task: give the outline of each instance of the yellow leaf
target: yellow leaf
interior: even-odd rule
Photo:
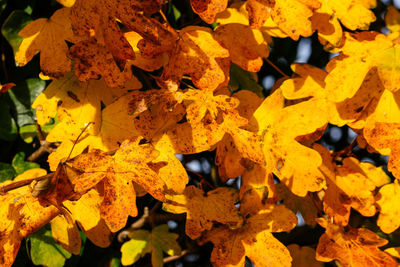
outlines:
[[[64,41],[75,43],[79,41],[79,38],[75,37],[72,31],[70,19],[69,17],[71,12],[69,8],[62,8],[55,12],[50,19],[44,19],[44,18],[33,21],[20,31],[19,35],[24,37],[24,38],[15,57],[17,63],[21,66],[26,65],[39,50],[41,52],[40,61],[41,70],[42,70],[44,74],[55,78],[61,78],[66,72],[70,71],[71,65],[71,60],[67,57],[68,49],[68,44]]]
[[[295,140],[298,136],[306,135],[313,132],[327,123],[326,113],[324,109],[311,100],[287,107],[283,109],[283,97],[280,90],[276,90],[273,94],[268,97],[264,101],[254,114],[255,120],[254,124],[258,123],[258,133],[261,137],[266,163],[266,172],[273,173],[295,194],[299,196],[305,196],[308,191],[317,191],[324,187],[325,180],[322,174],[318,169],[322,162],[320,155],[313,149],[303,146]]]
[[[81,239],[79,231],[75,223],[70,224],[66,220],[62,215],[59,215],[50,222],[51,226],[52,234],[53,238],[65,249],[69,252],[76,255],[80,254],[81,246]]]
[[[163,209],[172,213],[187,213],[186,220],[186,233],[190,238],[195,239],[199,237],[203,231],[211,229],[214,221],[224,224],[233,229],[238,227],[242,224],[243,220],[234,204],[238,201],[238,192],[231,188],[222,187],[208,192],[205,196],[203,191],[193,186],[187,186],[183,195],[175,195],[167,196],[167,202],[163,204]]]
[[[96,190],[92,189],[85,193],[78,201],[65,201],[64,204],[66,208],[70,211],[73,217],[80,227],[81,229],[90,240],[93,243],[97,246],[104,248],[109,246],[112,241],[112,234],[105,222],[100,215],[100,208],[103,198]]]
[[[17,254],[21,240],[39,229],[60,213],[58,209],[51,205],[46,207],[42,206],[39,202],[37,198],[33,197],[27,185],[0,196],[1,207],[0,212],[0,241],[0,266],[11,266]],[[46,174],[46,171],[42,169],[31,169],[16,177],[13,181],[18,181],[37,177]],[[10,183],[10,180],[1,184],[2,185]]]
[[[400,212],[399,205],[396,204],[400,202],[400,187],[397,180],[393,183],[387,184],[380,189],[376,197],[376,202],[380,211],[379,218],[378,216],[377,224],[384,233],[392,233],[400,226],[400,222],[399,218]]]
[[[263,63],[263,58],[267,58],[269,56],[268,37],[261,31],[256,29],[252,29],[248,26],[235,23],[232,23],[224,25],[218,27],[215,32],[215,38],[219,40],[228,48],[232,62],[244,69],[251,72],[257,72],[260,70]]]

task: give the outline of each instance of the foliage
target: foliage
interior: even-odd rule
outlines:
[[[394,7],[372,0],[357,1],[295,0],[231,0],[144,1],[134,0],[81,0],[31,1],[0,1],[2,24],[3,46],[0,98],[0,136],[2,147],[0,169],[0,266],[13,266],[29,259],[36,265],[53,266],[95,265],[94,261],[112,266],[139,264],[167,265],[173,262],[222,266],[243,266],[249,261],[258,266],[398,266],[400,245],[400,146],[400,44],[400,12]],[[311,40],[313,45],[310,64],[295,61],[293,50],[304,40]],[[335,129],[353,135],[336,143],[329,141]],[[278,78],[270,88],[263,88],[259,79],[265,76]],[[195,163],[206,168],[197,170],[193,167]]]

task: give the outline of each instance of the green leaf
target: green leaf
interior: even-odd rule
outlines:
[[[37,134],[36,127],[35,125],[25,125],[21,127],[20,128],[19,133],[21,137],[24,141],[24,142],[29,143],[33,142],[33,141]]]
[[[229,89],[233,92],[240,90],[248,90],[253,92],[257,94],[258,96],[263,97],[263,92],[264,88],[260,85],[258,83],[254,75],[256,75],[255,74],[242,69],[237,65],[233,63],[231,64],[230,73],[230,80],[228,85]]]
[[[179,235],[174,233],[169,233],[169,228],[167,224],[163,224],[158,226],[153,229],[152,234],[152,266],[163,267],[163,251],[167,253],[169,256],[178,255],[181,253],[181,249],[179,245],[176,241]]]
[[[0,95],[0,126],[1,124],[0,131],[0,139],[8,141],[11,141],[15,140],[17,131],[17,126],[15,121],[11,115],[11,101],[7,93],[3,95]]]
[[[19,175],[26,171],[27,170],[37,168],[41,167],[40,166],[39,164],[31,162],[26,162],[25,159],[25,153],[23,152],[18,152],[14,157],[12,161],[12,166],[14,169],[17,175]]]
[[[2,33],[5,38],[9,43],[13,49],[14,53],[14,55],[18,51],[21,41],[22,43],[23,37],[18,35],[19,31],[29,23],[32,21],[31,17],[25,12],[21,10],[14,10],[8,17],[3,24],[1,30]]]
[[[11,164],[0,162],[0,182],[3,182],[7,180],[12,180],[16,175],[16,173],[14,169]]]
[[[140,257],[144,255],[148,249],[145,248],[149,245],[150,234],[148,231],[144,230],[137,230],[133,232],[132,232],[130,236],[131,240],[128,241],[124,243],[121,247],[121,251],[122,255],[121,262],[124,265],[130,265],[137,261]]]
[[[5,9],[7,5],[7,0],[0,0],[0,13],[3,12],[4,8]]]
[[[38,132],[37,131],[36,125],[30,124],[29,125],[25,125],[21,127],[20,126],[19,133],[24,142],[29,143],[33,142],[34,138],[36,137]],[[51,119],[49,123],[43,126],[41,126],[41,130],[46,133],[49,133],[55,126],[58,122],[55,117],[55,119]]]
[[[165,252],[169,255],[178,255],[181,253],[181,249],[179,245],[176,241],[179,235],[174,233],[169,233],[169,228],[167,224],[163,224],[158,226],[153,229],[151,233],[145,230],[137,230],[132,232],[129,236],[131,239],[122,245],[121,250],[122,254],[121,263],[124,265],[130,265],[137,261],[141,257],[142,257],[147,253],[151,253],[151,259],[153,267],[163,267],[163,252]]]
[[[60,267],[64,266],[65,261],[71,257],[71,254],[62,248],[59,244],[55,242],[52,236],[51,230],[47,229],[44,227],[37,232],[33,234],[29,237],[31,247],[30,249],[30,253],[32,261],[35,265],[42,265],[48,267]]]
[[[35,116],[34,111],[31,107],[32,103],[36,98],[44,89],[46,85],[46,82],[38,78],[30,78],[21,83],[17,83],[17,85],[11,89],[8,93],[13,104],[14,117],[16,120],[18,126],[21,127],[25,125],[35,124]]]

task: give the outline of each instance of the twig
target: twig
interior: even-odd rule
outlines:
[[[184,256],[190,252],[187,250],[183,250],[180,255],[176,255],[167,257],[163,259],[163,262],[166,263],[174,261]]]
[[[351,156],[352,151],[355,147],[357,144],[357,138],[355,137],[351,143],[343,149],[339,151],[333,153],[332,156],[333,159],[336,160],[343,155],[349,156],[350,154]]]
[[[51,153],[55,151],[55,148],[52,147],[52,143],[49,142],[45,140],[41,141],[40,142],[40,147],[30,155],[27,159],[27,161],[32,162],[34,162],[38,160],[43,154],[47,153]]]
[[[34,181],[39,181],[47,179],[51,179],[51,178],[54,174],[54,172],[46,175],[34,178],[18,181],[12,182],[12,183],[1,186],[0,187],[0,195],[4,195],[5,194],[9,191],[25,186],[30,184]]]
[[[268,64],[269,64],[278,72],[283,76],[286,78],[289,78],[289,76],[287,75],[273,63],[267,58],[264,60],[266,60]]]
[[[127,239],[128,239],[130,233],[135,230],[140,228],[143,227],[147,220],[149,216],[149,210],[147,206],[146,208],[145,206],[143,215],[136,221],[132,224],[131,225],[128,229],[124,230],[119,233],[117,238],[119,242],[123,242]]]

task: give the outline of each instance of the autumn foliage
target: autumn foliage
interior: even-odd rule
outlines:
[[[246,259],[256,266],[321,266],[334,260],[339,266],[398,266],[400,255],[399,239],[393,241],[400,222],[400,13],[392,6],[387,7],[385,19],[387,34],[367,30],[376,17],[372,11],[377,5],[376,1],[270,0],[229,1],[225,0],[190,0],[190,5],[199,18],[195,24],[175,26],[165,16],[166,6],[174,8],[170,1],[150,0],[58,0],[62,5],[48,18],[41,18],[28,23],[19,33],[23,38],[15,54],[15,61],[20,67],[28,64],[37,53],[40,58],[41,79],[48,81],[45,89],[33,102],[39,130],[53,124],[42,142],[53,147],[48,159],[50,172],[39,168],[31,168],[0,184],[0,266],[12,266],[24,238],[30,240],[32,260],[40,258],[35,249],[43,238],[54,239],[62,265],[72,254],[79,255],[84,245],[81,235],[102,249],[119,239],[122,265],[130,265],[150,253],[152,266],[161,266],[173,256],[182,257],[207,244],[212,248],[210,260],[215,266],[244,266]],[[284,73],[269,92],[258,89],[255,75],[266,64],[275,40],[288,37],[295,41],[315,34],[323,48],[335,56],[322,68],[303,63],[293,63],[291,78]],[[342,150],[333,151],[320,140],[324,133],[331,126],[351,128],[358,136]],[[216,158],[209,180],[185,167],[179,155],[196,157],[207,151]],[[300,218],[320,237],[318,243],[299,246],[290,238]],[[357,148],[388,157],[387,169],[359,158],[353,151]],[[166,224],[170,220],[184,224],[184,231],[173,233]],[[136,203],[145,197],[151,199],[150,210],[141,208]],[[245,73],[252,82],[246,84],[236,73]],[[13,84],[2,86],[1,94],[6,94]],[[228,179],[241,179],[237,187]],[[241,86],[233,86],[232,80],[239,80]],[[195,183],[191,176],[198,176],[200,183]],[[45,230],[50,223],[51,233]]]

